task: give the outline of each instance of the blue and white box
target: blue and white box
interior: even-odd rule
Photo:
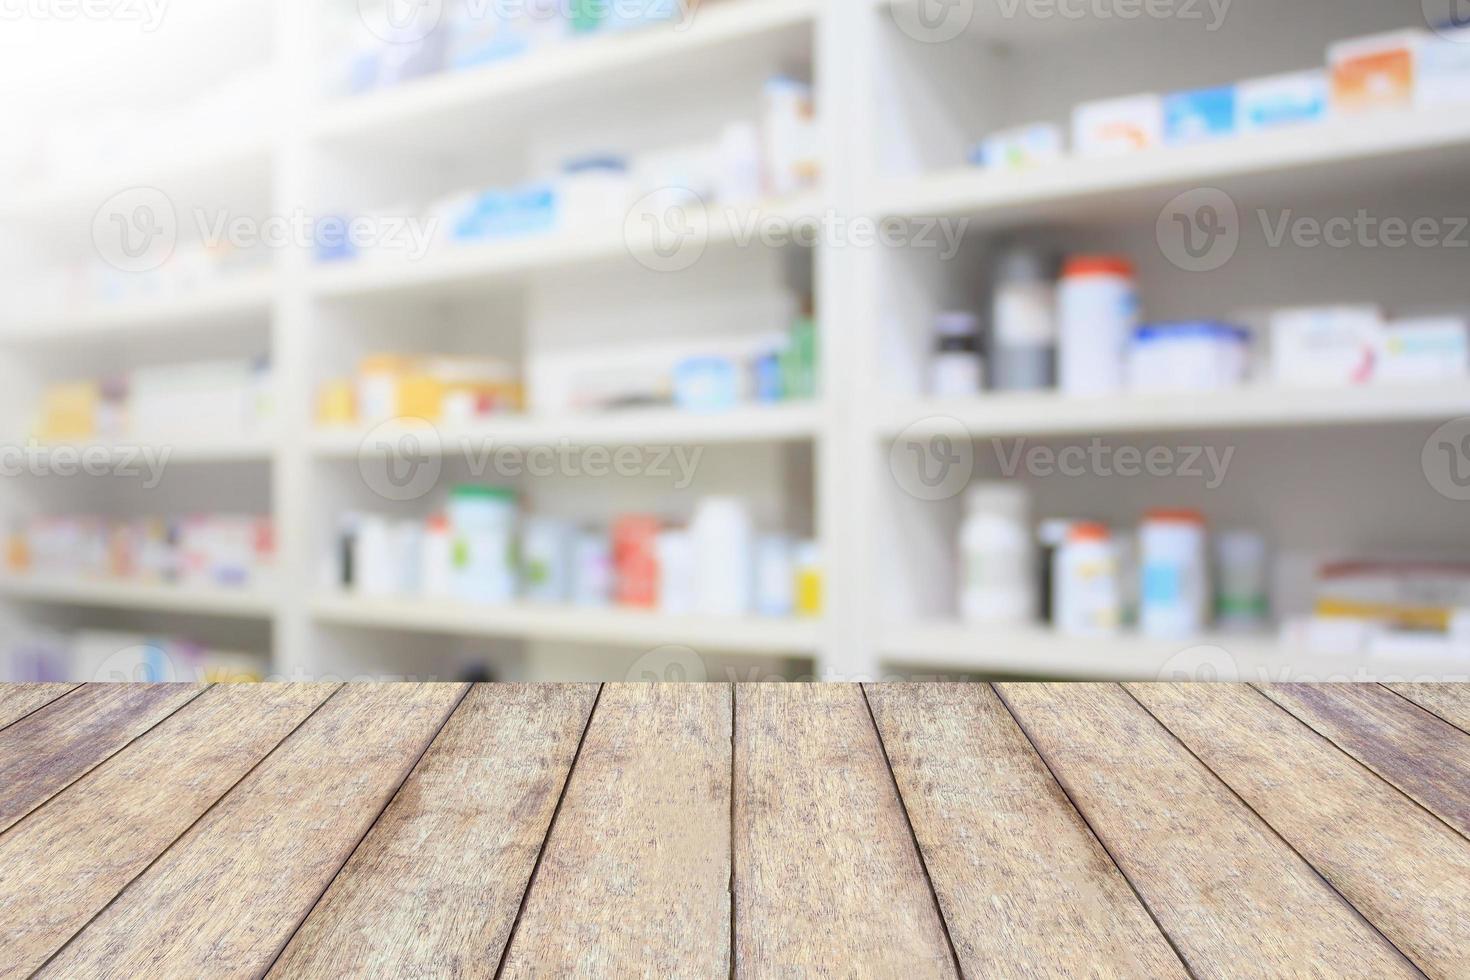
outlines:
[[[1233,85],[1170,94],[1164,98],[1164,143],[1173,145],[1194,143],[1230,137],[1236,132],[1236,89]]]

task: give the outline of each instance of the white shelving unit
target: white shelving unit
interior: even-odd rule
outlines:
[[[1084,645],[1035,629],[976,631],[956,624],[953,599],[958,500],[922,501],[905,492],[890,466],[893,441],[961,431],[975,442],[978,478],[987,474],[986,440],[1193,439],[1234,447],[1238,479],[1228,497],[1158,481],[1034,481],[1039,511],[1086,511],[1121,523],[1177,498],[1219,520],[1260,526],[1279,539],[1285,561],[1325,551],[1432,545],[1470,549],[1470,530],[1456,504],[1432,494],[1416,461],[1437,424],[1470,412],[1470,385],[1301,392],[1259,388],[1205,395],[1071,400],[1047,393],[933,402],[920,384],[934,311],[984,305],[988,259],[1003,242],[1126,251],[1138,258],[1149,312],[1160,318],[1227,315],[1237,308],[1350,299],[1405,305],[1463,300],[1464,255],[1305,254],[1246,241],[1229,269],[1197,276],[1168,264],[1153,237],[1160,205],[1184,190],[1222,188],[1242,205],[1332,213],[1369,206],[1411,215],[1465,213],[1470,111],[1414,112],[1003,175],[963,167],[963,147],[991,130],[1036,119],[1063,121],[1072,103],[1102,96],[1196,87],[1316,64],[1333,38],[1423,22],[1419,3],[1240,0],[1219,32],[1168,22],[1033,21],[980,6],[963,35],[934,45],[906,34],[890,4],[861,0],[726,0],[702,4],[686,28],[595,38],[476,71],[440,74],[351,99],[323,100],[311,6],[276,0],[270,57],[288,93],[269,138],[173,152],[152,170],[73,181],[6,197],[0,217],[20,227],[59,212],[90,218],[100,201],[126,186],[159,182],[200,201],[231,184],[250,185],[273,213],[329,213],[355,194],[369,205],[439,195],[484,169],[488,182],[539,171],[599,140],[672,141],[715,129],[752,98],[751,82],[776,71],[810,68],[824,124],[821,189],[754,209],[767,218],[965,219],[964,247],[950,258],[919,248],[773,247],[746,242],[722,210],[711,211],[707,250],[694,270],[651,273],[623,234],[559,235],[442,250],[418,263],[383,257],[320,265],[303,249],[279,251],[270,271],[183,296],[5,320],[2,408],[15,420],[34,407],[38,363],[56,377],[74,352],[100,358],[122,348],[234,350],[260,339],[274,364],[279,431],[258,439],[168,444],[177,463],[160,495],[142,501],[99,478],[61,495],[68,507],[207,509],[221,500],[274,514],[280,561],[278,592],[231,595],[109,584],[0,580],[6,623],[44,605],[53,621],[70,606],[269,621],[274,669],[283,675],[431,675],[474,655],[513,677],[550,677],[572,656],[615,678],[626,656],[673,644],[713,658],[728,654],[837,680],[941,670],[972,676],[1157,677],[1185,647],[1132,640]],[[797,280],[815,301],[822,349],[821,401],[700,416],[651,409],[601,416],[540,413],[438,432],[446,485],[464,474],[463,445],[707,446],[711,486],[751,496],[764,520],[809,531],[825,554],[827,613],[818,621],[721,620],[521,606],[489,608],[341,595],[324,587],[320,570],[343,510],[395,506],[370,495],[357,469],[396,433],[392,427],[314,430],[316,390],[376,345],[440,344],[467,353],[543,353],[589,332],[597,345],[634,342],[666,321],[742,306]],[[691,499],[651,485],[556,481],[526,489],[555,512],[594,520],[639,507],[685,512]],[[1285,652],[1270,641],[1202,638],[1229,651],[1242,671],[1429,670],[1436,665],[1327,663]],[[49,485],[21,477],[5,488],[4,503],[15,510],[51,504]],[[624,318],[611,328],[592,317],[611,310]]]

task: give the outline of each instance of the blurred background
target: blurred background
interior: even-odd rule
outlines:
[[[307,679],[700,680],[967,678],[1349,680],[1470,678],[1470,7],[1457,0],[744,0],[19,0],[0,8],[0,516],[0,677],[15,680]]]

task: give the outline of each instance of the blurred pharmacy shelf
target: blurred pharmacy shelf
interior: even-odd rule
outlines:
[[[1225,185],[1227,191],[1237,188],[1254,202],[1339,188],[1360,191],[1366,187],[1390,187],[1431,174],[1454,177],[1470,163],[1470,114],[1433,109],[1383,114],[1372,119],[1338,119],[1194,145],[1167,146],[1110,158],[1072,158],[1027,170],[992,172],[972,167],[891,182],[877,197],[876,212],[895,217],[965,215],[978,227],[1078,219],[1085,211],[1107,216],[1163,205],[1172,195],[1202,187]]]
[[[923,623],[884,630],[880,643],[887,674],[933,671],[1074,681],[1095,680],[1134,681],[1351,682],[1387,681],[1428,677],[1470,680],[1470,661],[1431,657],[1326,656],[1301,652],[1272,637],[1212,634],[1189,640],[1164,640],[1130,636],[1080,639],[1062,636],[1043,628],[985,628],[946,623]]]
[[[430,455],[452,455],[467,447],[492,445],[514,447],[545,446],[723,444],[797,442],[817,438],[821,427],[820,408],[814,404],[788,404],[768,406],[750,406],[718,413],[700,414],[674,409],[646,409],[544,418],[509,417],[471,426],[438,426],[432,438],[421,440],[413,451]],[[384,455],[400,436],[424,436],[428,430],[420,426],[402,426],[389,423],[369,429],[319,430],[311,438],[312,451],[321,458],[346,458],[369,454]]]
[[[47,314],[35,319],[17,319],[0,327],[0,343],[37,344],[88,341],[110,338],[126,339],[137,336],[183,330],[216,331],[232,323],[261,319],[269,315],[279,289],[275,277],[267,273],[240,276],[238,281],[223,281],[187,294],[151,300],[135,300],[93,305],[82,309]]]
[[[471,71],[442,73],[385,91],[328,103],[317,120],[312,134],[322,141],[378,144],[399,147],[408,139],[419,144],[461,142],[470,126],[483,126],[488,108],[534,111],[549,97],[583,98],[588,91],[605,91],[610,84],[628,85],[646,77],[677,78],[683,73],[712,70],[712,59],[723,50],[781,45],[792,50],[805,46],[800,33],[811,24],[821,4],[812,0],[728,0],[689,7],[686,23],[671,30],[652,30],[616,36],[595,37],[562,45],[557,49]]]
[[[419,259],[388,257],[346,260],[315,269],[311,277],[311,289],[320,298],[345,298],[395,295],[428,298],[453,295],[536,274],[568,269],[575,266],[619,261],[636,262],[649,269],[684,269],[696,262],[707,249],[761,244],[756,223],[779,219],[784,227],[819,214],[819,201],[814,195],[741,207],[709,207],[702,216],[692,212],[687,224],[669,226],[687,229],[687,236],[673,242],[644,237],[645,226],[630,219],[627,229],[620,225],[599,233],[563,232],[477,244],[447,245]]]
[[[274,596],[258,591],[140,584],[136,583],[62,579],[40,576],[0,576],[0,599],[83,606],[123,610],[137,610],[236,618],[269,618],[274,614],[276,603]]]
[[[963,400],[922,400],[889,410],[880,424],[879,437],[890,438],[902,435],[919,438],[953,432],[955,421],[974,436],[1059,436],[1097,433],[1160,432],[1214,430],[1285,429],[1433,421],[1470,414],[1470,385],[1442,383],[1425,387],[1373,385],[1351,388],[1285,390],[1260,387],[1176,395],[1127,394],[1094,398],[1071,398],[1052,393],[996,394]]]
[[[814,620],[672,616],[623,608],[594,609],[528,605],[482,606],[454,602],[332,595],[316,597],[310,609],[317,621],[343,626],[401,630],[431,634],[523,639],[627,647],[686,646],[699,651],[774,655],[813,655],[821,644],[821,623]]]

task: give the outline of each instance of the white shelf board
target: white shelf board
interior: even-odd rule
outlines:
[[[1293,682],[1368,681],[1419,678],[1470,679],[1470,661],[1457,662],[1439,658],[1380,658],[1307,654],[1286,646],[1274,637],[1211,635],[1185,640],[1161,640],[1130,636],[1102,639],[1066,638],[1042,627],[1018,628],[969,628],[955,623],[925,623],[883,630],[879,648],[888,667],[910,671],[929,669],[978,675],[1038,678],[1066,681],[1148,681],[1211,680],[1254,682]]]
[[[363,598],[347,594],[325,594],[312,601],[312,612],[317,621],[347,626],[389,629],[445,635],[498,637],[628,647],[654,647],[667,644],[687,646],[699,650],[772,655],[806,655],[817,651],[821,626],[818,620],[666,616],[653,612],[615,608],[589,609],[519,603],[505,606],[478,606],[459,602],[412,599]]]
[[[417,261],[398,256],[368,256],[317,265],[310,275],[310,287],[318,297],[349,298],[393,294],[452,295],[527,276],[579,265],[656,258],[643,244],[631,245],[621,225],[591,233],[558,231],[539,235],[475,243],[445,244]],[[706,250],[746,244],[760,246],[759,227],[750,223],[754,217],[777,218],[789,222],[818,215],[820,205],[816,195],[803,195],[792,199],[746,205],[714,205],[707,208],[708,224],[703,246]]]
[[[239,281],[226,281],[185,294],[149,300],[98,304],[75,310],[47,314],[35,319],[21,319],[0,329],[0,342],[32,344],[99,339],[104,336],[127,337],[179,328],[218,329],[223,322],[269,317],[275,298],[277,282],[272,274],[263,272],[239,276]]]
[[[462,143],[473,127],[484,125],[486,110],[498,107],[528,111],[549,94],[564,90],[571,98],[657,72],[661,77],[685,67],[700,67],[717,49],[771,43],[773,36],[812,23],[820,4],[814,0],[727,0],[694,8],[687,26],[652,25],[636,32],[571,40],[556,47],[475,69],[442,72],[381,91],[327,103],[312,129],[318,140],[382,142],[395,148],[417,144]]]
[[[920,437],[953,432],[955,420],[974,436],[1057,436],[1100,433],[1199,431],[1204,430],[1281,429],[1444,420],[1470,414],[1470,383],[1422,387],[1379,385],[1324,389],[1284,389],[1256,386],[1216,392],[1158,395],[1125,394],[1093,398],[1069,398],[1052,393],[984,395],[962,400],[921,400],[891,408],[880,423],[879,437],[891,438],[902,433]]]
[[[141,452],[148,452],[150,459],[162,459],[164,465],[243,462],[268,462],[274,459],[276,442],[271,437],[262,435],[225,438],[192,437],[145,439],[120,438],[113,440],[37,445],[37,454],[43,458],[61,449],[72,455],[84,454],[89,459],[96,459],[105,452],[107,462],[119,464],[137,463]]]
[[[73,579],[40,576],[8,575],[0,578],[0,599],[130,610],[141,610],[237,618],[270,618],[275,610],[272,596],[248,589],[203,588],[115,581]]]
[[[0,217],[22,220],[51,221],[61,214],[77,214],[96,210],[111,197],[130,188],[149,187],[166,191],[177,205],[217,187],[234,187],[253,181],[265,184],[278,144],[274,137],[249,134],[225,142],[194,147],[188,144],[164,146],[156,159],[126,163],[121,169],[74,175],[9,194],[0,200]]]
[[[878,195],[877,212],[900,217],[971,215],[980,225],[1079,219],[1090,207],[1109,215],[1144,206],[1157,207],[1175,193],[1224,183],[1228,192],[1237,182],[1254,197],[1317,192],[1340,185],[1357,193],[1375,183],[1389,187],[1436,173],[1452,178],[1462,173],[1470,154],[1470,112],[1441,109],[1389,113],[1288,128],[1197,145],[1165,147],[1105,159],[1069,159],[1029,170],[1000,172],[971,167],[893,182]]]
[[[675,409],[633,409],[607,413],[542,417],[505,417],[470,426],[437,426],[437,439],[420,442],[420,452],[449,456],[468,449],[489,446],[528,447],[552,445],[664,445],[798,442],[815,438],[820,430],[820,408],[815,402],[762,406],[746,406],[723,412],[702,414]],[[367,452],[382,454],[386,445],[393,444],[395,433],[424,435],[423,426],[397,426],[390,423],[370,428],[321,429],[311,435],[312,452],[323,458],[352,458]]]

